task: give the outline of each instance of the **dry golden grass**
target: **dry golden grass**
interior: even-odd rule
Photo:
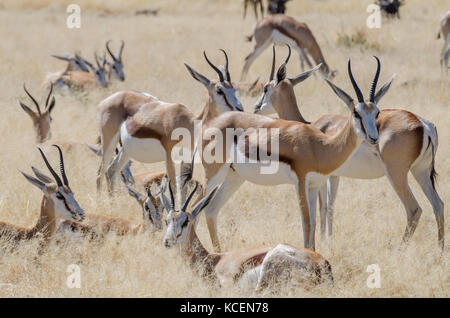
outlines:
[[[92,1],[78,0],[82,10],[82,28],[67,30],[65,6],[73,1],[65,0],[53,1],[3,0],[0,6],[0,76],[2,120],[0,128],[0,220],[24,226],[32,226],[38,215],[41,192],[27,182],[16,170],[30,171],[30,165],[44,167],[35,146],[31,122],[20,108],[16,99],[26,100],[22,88],[23,81],[41,101],[47,92],[38,89],[46,72],[63,69],[64,65],[49,56],[79,50],[91,61],[95,50],[101,51],[109,38],[117,47],[120,39],[125,40],[124,58],[126,82],[115,82],[107,89],[94,89],[84,97],[58,94],[53,117],[53,140],[68,140],[93,143],[97,135],[96,106],[99,101],[119,89],[134,89],[148,92],[166,101],[183,103],[196,112],[200,112],[205,96],[204,88],[192,79],[184,67],[183,61],[209,77],[215,76],[201,56],[206,49],[213,61],[222,61],[221,48],[228,50],[232,77],[238,78],[246,56],[253,46],[243,40],[251,32],[254,21],[251,15],[242,21],[241,1],[217,0]],[[433,1],[433,7],[420,0],[409,0],[402,10],[402,19],[384,23],[380,30],[365,29],[366,7],[372,0],[323,1],[304,0],[288,2],[289,14],[309,24],[330,66],[340,72],[334,82],[351,92],[349,80],[345,73],[347,56],[353,57],[355,76],[366,93],[375,70],[375,63],[370,55],[377,54],[382,62],[381,83],[397,72],[393,86],[379,107],[407,109],[435,123],[438,129],[440,144],[437,154],[438,190],[444,202],[450,201],[449,79],[440,75],[439,56],[443,40],[436,40],[440,15],[448,9],[447,0]],[[431,207],[414,180],[410,185],[424,211],[412,241],[405,249],[399,247],[407,219],[402,206],[385,177],[377,180],[342,179],[337,201],[333,244],[317,235],[317,249],[332,265],[336,285],[311,288],[288,288],[280,290],[275,296],[314,297],[450,297],[449,258],[449,226],[446,222],[446,248],[441,258],[437,243],[437,227]],[[111,235],[103,245],[86,243],[51,246],[45,254],[37,256],[37,240],[23,244],[13,252],[0,253],[0,297],[52,296],[59,297],[135,296],[140,297],[186,297],[253,296],[234,289],[220,289],[198,279],[182,260],[176,247],[170,250],[162,246],[163,232],[119,239]],[[252,245],[286,243],[303,246],[297,199],[292,186],[263,187],[245,183],[221,211],[219,218],[219,233],[223,250],[227,251]],[[140,223],[140,209],[132,198],[121,192],[112,200],[104,193],[98,198],[94,187],[98,160],[82,147],[66,155],[66,169],[76,197],[87,213],[97,213],[118,216]],[[305,117],[312,121],[325,113],[344,113],[345,109],[328,87],[316,77],[306,81],[296,88],[299,104]],[[338,33],[352,34],[362,27],[370,43],[377,43],[376,50],[336,46]],[[249,79],[268,76],[271,57],[268,49],[251,67]],[[67,265],[80,264],[82,289],[70,289],[66,287]],[[366,267],[377,263],[381,269],[381,289],[368,289]],[[148,165],[134,163],[133,172],[162,171],[163,164]],[[210,250],[211,245],[203,217],[198,226],[199,237]],[[158,16],[133,16],[135,9],[162,8]],[[289,75],[301,72],[295,54],[288,66]],[[240,101],[251,112],[254,99],[245,98]],[[280,48],[279,60],[287,52]]]

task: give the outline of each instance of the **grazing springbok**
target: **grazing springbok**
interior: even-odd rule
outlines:
[[[111,40],[110,40],[106,42],[106,48],[112,59],[112,63],[108,63],[109,68],[108,77],[108,81],[112,80],[111,79],[111,76],[121,81],[125,81],[125,76],[123,71],[123,67],[122,54],[124,47],[124,42],[122,39],[120,49],[117,55],[117,56],[113,54],[109,47],[109,42],[111,42]]]
[[[55,98],[53,95],[51,101],[50,99],[53,89],[53,85],[50,86],[49,93],[46,100],[45,107],[44,111],[41,111],[39,104],[33,96],[29,93],[24,83],[23,87],[25,92],[36,106],[37,112],[35,112],[29,107],[20,101],[18,101],[23,110],[29,115],[33,122],[33,126],[36,134],[36,143],[42,143],[51,137],[51,133],[50,126],[52,120],[51,113],[55,105]]]
[[[261,20],[256,24],[252,35],[247,38],[250,42],[254,36],[255,40],[255,46],[253,50],[245,59],[245,63],[242,72],[241,80],[244,80],[251,65],[255,60],[269,45],[273,43],[278,45],[287,44],[294,48],[298,52],[300,59],[301,70],[304,71],[304,58],[311,69],[313,67],[307,55],[310,54],[316,64],[322,63],[321,71],[324,76],[331,79],[337,74],[337,71],[331,71],[314,36],[308,26],[304,23],[299,22],[292,17],[281,14],[276,14],[268,17]]]
[[[78,90],[82,90],[93,87],[97,86],[102,87],[108,87],[107,72],[106,65],[108,63],[104,55],[100,62],[96,52],[94,56],[97,66],[97,68],[91,65],[88,66],[92,69],[92,73],[77,71],[72,71],[62,74],[59,78],[55,80],[54,84],[60,87],[66,87],[73,88]]]
[[[442,249],[444,245],[444,205],[435,188],[435,178],[436,174],[434,164],[438,143],[436,127],[430,122],[410,112],[403,110],[385,109],[380,111],[376,123],[379,135],[379,152],[366,142],[362,143],[352,157],[333,173],[328,182],[328,192],[326,186],[320,190],[321,234],[326,232],[326,223],[328,218],[328,235],[332,235],[333,208],[338,188],[339,176],[361,179],[373,179],[382,177],[386,175],[405,208],[407,216],[407,224],[403,240],[407,242],[414,232],[422,211],[408,185],[407,175],[410,170],[431,203],[437,221],[439,245]],[[295,97],[292,85],[277,86],[270,79],[265,88],[265,92],[255,105],[253,112],[266,115],[276,112],[281,119],[292,120],[307,123],[299,111]],[[340,131],[345,125],[348,116],[327,114],[310,124],[328,135],[333,135]],[[395,75],[383,85],[373,97],[375,105],[387,93]],[[315,219],[315,211],[311,211],[311,215]],[[274,62],[271,69],[273,74]]]
[[[219,185],[197,202],[191,209],[187,207],[198,186],[194,188],[180,209],[176,209],[173,194],[169,183],[169,189],[171,196],[171,203],[161,190],[160,198],[165,208],[169,212],[166,219],[167,227],[164,239],[164,244],[167,248],[177,245],[181,245],[181,252],[193,269],[204,278],[211,280],[224,287],[236,284],[243,289],[259,292],[268,287],[272,287],[276,284],[290,282],[297,278],[301,283],[317,284],[327,281],[332,284],[333,278],[330,263],[319,254],[307,249],[298,248],[284,244],[279,244],[275,246],[260,246],[241,249],[225,253],[210,253],[203,245],[196,234],[195,227],[199,215],[222,189]]]
[[[52,168],[42,150],[38,148],[43,159],[47,167],[53,176],[54,180],[46,176],[36,168],[32,167],[34,173],[36,178],[20,171],[27,180],[41,190],[44,194],[42,199],[39,219],[34,227],[28,228],[21,227],[3,222],[0,222],[0,237],[17,242],[23,240],[29,240],[36,237],[41,234],[47,243],[55,232],[57,218],[80,221],[84,220],[84,212],[75,199],[74,194],[69,185],[65,170],[62,153],[59,147],[55,145],[60,152],[60,168],[62,180]]]
[[[331,88],[347,106],[350,112],[342,128],[332,136],[323,134],[319,129],[303,123],[272,118],[260,115],[234,112],[225,113],[206,123],[203,128],[203,137],[211,128],[216,137],[212,141],[202,137],[203,149],[215,149],[216,155],[213,161],[203,159],[202,163],[205,170],[206,184],[205,192],[211,191],[216,185],[223,183],[223,189],[205,211],[207,224],[214,248],[220,250],[217,232],[217,216],[220,209],[245,180],[262,185],[295,184],[302,218],[304,247],[315,250],[315,230],[314,218],[310,218],[310,210],[315,211],[315,204],[319,190],[330,175],[347,161],[364,140],[375,147],[378,142],[378,132],[375,124],[379,111],[374,99],[374,91],[377,83],[380,67],[377,57],[377,71],[371,86],[370,100],[365,102],[362,94],[353,77],[349,59],[348,64],[348,73],[358,99],[357,103],[342,90],[326,79]],[[260,101],[263,105],[271,97],[272,87],[293,86],[309,77],[319,66],[292,79],[286,79],[286,61],[280,67],[275,78],[265,88],[265,97]],[[261,152],[272,156],[270,163],[276,163],[275,170],[270,173],[261,171],[268,164],[260,159]],[[271,139],[275,138],[278,147],[274,151],[267,145],[268,141],[264,142],[264,135],[268,136],[270,130]],[[234,129],[234,141],[229,140],[229,129]],[[226,136],[226,141],[216,142],[217,136]],[[292,96],[285,96],[284,99],[296,99],[292,91]],[[227,145],[231,149],[222,149]]]
[[[262,1],[263,0],[244,0],[244,5],[243,3],[244,8],[243,17],[245,20],[247,9],[247,7],[249,3],[252,5],[253,5],[254,13],[256,20],[259,20],[258,11],[258,4],[260,9],[261,14],[261,18],[265,17],[264,16],[264,7]]]
[[[437,37],[438,39],[442,36],[444,43],[441,53],[440,58],[441,70],[443,71],[445,68],[445,72],[448,73],[448,61],[450,54],[450,48],[448,51],[447,48],[450,42],[450,11],[449,9],[442,17],[440,23],[440,29]]]
[[[204,56],[209,65],[216,71],[219,77],[219,81],[211,81],[185,64],[192,77],[204,85],[208,92],[208,99],[200,114],[196,116],[184,105],[164,102],[149,94],[135,91],[119,91],[101,101],[98,107],[98,117],[100,129],[102,158],[97,177],[97,191],[101,189],[102,176],[106,173],[109,191],[113,189],[113,182],[116,171],[120,171],[130,158],[138,161],[148,163],[166,161],[166,170],[170,180],[175,180],[174,163],[171,154],[174,147],[182,140],[182,136],[172,136],[176,129],[186,129],[190,134],[191,139],[188,147],[194,150],[194,132],[201,122],[205,122],[224,112],[235,110],[243,111],[242,105],[236,97],[234,88],[231,84],[231,79],[228,70],[228,59],[226,53],[222,50],[226,58],[226,76],[213,64],[209,60],[204,51]],[[123,146],[107,170],[107,166],[110,162],[119,139],[121,140]]]

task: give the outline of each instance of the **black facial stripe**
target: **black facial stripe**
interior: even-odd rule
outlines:
[[[62,200],[67,210],[73,215],[75,215],[75,212],[72,211],[68,205],[65,198],[62,194],[60,194],[62,197],[63,198],[59,200]]]
[[[226,97],[225,93],[223,93],[223,97],[227,106],[232,110],[234,109],[229,103]]]

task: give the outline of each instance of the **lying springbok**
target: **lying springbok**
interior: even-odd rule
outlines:
[[[63,74],[58,78],[53,83],[59,87],[64,87],[73,88],[79,90],[83,90],[97,86],[104,87],[104,88],[108,86],[107,73],[106,65],[108,63],[104,55],[100,63],[99,58],[96,53],[94,55],[97,66],[97,68],[91,65],[88,66],[92,69],[92,73],[77,71],[73,71],[67,72]]]
[[[326,232],[326,223],[328,218],[328,235],[332,235],[333,207],[337,193],[339,176],[361,179],[373,179],[382,177],[386,175],[405,208],[407,216],[407,224],[403,240],[408,241],[413,234],[417,225],[422,211],[408,184],[407,175],[410,170],[431,203],[437,221],[439,246],[443,249],[444,243],[444,205],[435,188],[435,171],[434,162],[438,144],[437,132],[435,126],[430,122],[410,112],[403,110],[385,109],[380,111],[376,124],[379,135],[379,151],[370,146],[367,142],[363,142],[352,157],[337,170],[332,173],[327,187],[321,188],[320,194],[321,234]],[[254,112],[267,115],[276,112],[281,119],[292,120],[307,123],[299,111],[294,93],[293,86],[288,83],[283,86],[277,86],[271,76],[265,87],[265,92],[254,106]],[[330,136],[340,131],[346,124],[347,116],[327,114],[310,124]],[[386,94],[395,76],[394,74],[375,94],[371,90],[371,98],[375,104]],[[273,75],[275,54],[271,70]],[[315,211],[311,211],[311,216],[315,219]]]
[[[109,47],[109,42],[111,42],[111,40],[110,40],[106,42],[106,48],[112,59],[112,63],[108,63],[109,68],[108,77],[108,81],[112,80],[111,79],[111,76],[121,81],[125,81],[125,76],[123,70],[122,52],[124,47],[124,41],[121,41],[121,47],[116,57],[112,52]]]
[[[445,68],[445,72],[448,73],[448,61],[450,54],[450,48],[448,51],[447,48],[450,42],[450,11],[449,9],[442,17],[440,23],[440,30],[439,30],[437,38],[439,39],[442,34],[443,41],[444,39],[444,44],[441,52],[440,59],[441,70],[443,71]]]
[[[84,212],[75,199],[74,194],[69,185],[65,170],[64,164],[61,151],[60,162],[60,168],[62,180],[50,165],[42,150],[38,148],[43,159],[47,167],[55,179],[56,183],[50,178],[46,176],[36,168],[32,166],[32,170],[37,178],[35,178],[19,170],[28,181],[40,189],[44,194],[42,199],[39,219],[34,227],[28,228],[21,227],[3,222],[0,222],[0,237],[16,242],[24,240],[29,240],[36,237],[41,234],[47,243],[55,232],[57,218],[81,221],[84,219]],[[55,145],[58,149],[60,151],[59,147]]]
[[[89,66],[93,65],[81,57],[78,53],[75,53],[74,57],[66,56],[62,56],[52,55],[52,57],[65,61],[67,64],[66,68],[62,71],[56,72],[48,72],[45,77],[42,83],[42,88],[47,88],[57,80],[64,74],[68,72],[74,71],[89,72]]]
[[[265,17],[264,16],[264,9],[263,5],[262,0],[244,0],[243,6],[244,6],[243,18],[245,19],[247,11],[247,7],[249,3],[253,6],[254,12],[254,13],[256,20],[259,20],[258,11],[258,4],[260,9],[261,14],[261,18]]]
[[[221,141],[202,139],[203,149],[216,149],[215,161],[203,160],[206,180],[206,192],[210,191],[217,185],[223,183],[223,189],[205,211],[207,224],[214,248],[220,249],[217,233],[217,216],[220,209],[245,180],[262,185],[295,184],[302,219],[304,247],[315,250],[315,231],[314,218],[310,218],[310,206],[316,203],[319,188],[326,183],[328,176],[338,169],[349,159],[364,140],[375,147],[378,142],[378,131],[375,123],[379,112],[373,94],[377,83],[380,66],[377,58],[377,71],[371,86],[370,100],[366,102],[351,73],[350,60],[348,62],[348,73],[358,99],[357,103],[342,90],[326,79],[331,88],[347,106],[350,112],[340,130],[332,136],[326,135],[316,128],[300,122],[275,119],[261,115],[233,112],[225,113],[207,122],[203,128],[204,135],[210,129],[227,141]],[[286,61],[279,68],[272,85],[281,87],[295,85],[311,75],[314,69],[291,79],[286,78]],[[272,166],[276,162],[274,173],[263,173],[262,169],[267,166],[267,162],[260,159],[261,153],[271,155]],[[263,135],[269,136],[269,130],[279,147],[273,151]],[[273,90],[271,86],[266,85],[264,104]],[[227,129],[234,129],[234,141],[228,140]],[[221,149],[227,144],[232,149]],[[284,98],[296,98],[293,94]],[[315,211],[315,206],[311,206],[311,211]],[[262,136],[258,136],[261,129]]]
[[[205,122],[215,117],[221,113],[233,110],[243,111],[242,105],[235,95],[235,90],[232,85],[227,63],[225,67],[226,71],[226,76],[213,64],[209,60],[204,51],[204,56],[209,65],[216,71],[219,77],[219,82],[211,81],[185,64],[192,77],[204,85],[208,92],[208,99],[200,114],[196,116],[184,105],[164,102],[149,94],[135,91],[121,91],[114,94],[101,101],[98,107],[98,117],[100,129],[102,158],[97,177],[97,191],[101,189],[102,178],[105,173],[108,181],[108,187],[111,192],[116,171],[120,171],[130,158],[141,162],[150,163],[166,161],[166,170],[170,180],[175,180],[174,163],[171,154],[174,147],[182,140],[183,136],[176,135],[176,129],[183,129],[190,133],[190,139],[185,146],[194,149],[194,135],[201,122]],[[119,138],[123,146],[109,167],[107,168],[112,158]]]
[[[245,58],[245,63],[242,71],[241,80],[244,80],[251,65],[260,54],[272,43],[279,45],[283,44],[287,44],[294,48],[298,53],[300,58],[300,63],[302,71],[304,71],[304,58],[311,69],[313,67],[308,57],[308,53],[312,57],[316,64],[322,63],[321,72],[327,78],[331,79],[337,74],[336,70],[331,71],[314,36],[311,31],[305,23],[300,23],[293,18],[282,14],[277,14],[267,17],[261,20],[256,24],[252,35],[247,38],[250,42],[254,36],[255,44],[254,50]]]
[[[164,239],[164,246],[169,247],[176,245],[181,245],[181,252],[193,269],[203,277],[214,281],[223,287],[237,283],[240,288],[259,292],[278,283],[284,283],[298,277],[303,282],[315,284],[327,281],[333,283],[333,278],[330,263],[319,254],[307,249],[298,248],[284,244],[279,244],[275,246],[260,246],[248,248],[244,248],[226,253],[209,253],[196,235],[195,226],[201,211],[208,206],[215,196],[222,191],[222,186],[217,186],[199,201],[188,211],[188,205],[197,188],[192,191],[180,209],[176,209],[173,195],[169,182],[169,189],[171,196],[171,204],[161,190],[160,198],[165,208],[169,213],[166,219],[167,227]]]
[[[53,85],[51,84],[48,96],[47,97],[43,113],[40,108],[39,104],[33,96],[29,93],[24,83],[23,87],[25,92],[36,106],[37,112],[35,112],[29,107],[20,101],[19,103],[23,110],[29,115],[32,120],[34,129],[36,134],[36,143],[42,143],[51,137],[51,133],[50,126],[52,120],[51,113],[55,105],[55,98],[53,95],[51,101],[50,99],[53,89]]]

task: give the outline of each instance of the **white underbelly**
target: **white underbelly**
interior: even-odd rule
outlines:
[[[275,30],[272,31],[271,36],[273,42],[277,45],[284,45],[288,44],[291,48],[293,48],[298,51],[299,49],[296,42],[294,40],[275,29]]]
[[[364,143],[362,143],[353,155],[339,168],[332,173],[333,176],[342,176],[351,178],[362,179],[374,179],[379,178],[385,175],[385,171],[381,160],[378,155],[373,148]]]
[[[238,285],[241,290],[253,290],[256,288],[259,278],[261,274],[262,265],[260,265],[247,271],[243,274],[239,280]]]
[[[128,132],[126,126],[126,122],[121,124],[120,135],[124,151],[128,157],[140,162],[147,163],[153,163],[157,162],[164,161],[166,157],[166,153],[159,140],[150,138],[136,138],[131,136]]]
[[[248,162],[248,160],[241,151],[236,151],[236,159],[233,163],[233,167],[242,178],[250,182],[261,185],[297,184],[297,177],[289,165],[285,163],[277,161],[272,161],[272,167],[269,169],[268,163],[257,162],[253,163]]]
[[[314,172],[309,172],[308,174],[307,172],[306,178],[307,184],[309,188],[319,188],[326,184],[327,180],[329,176]]]

